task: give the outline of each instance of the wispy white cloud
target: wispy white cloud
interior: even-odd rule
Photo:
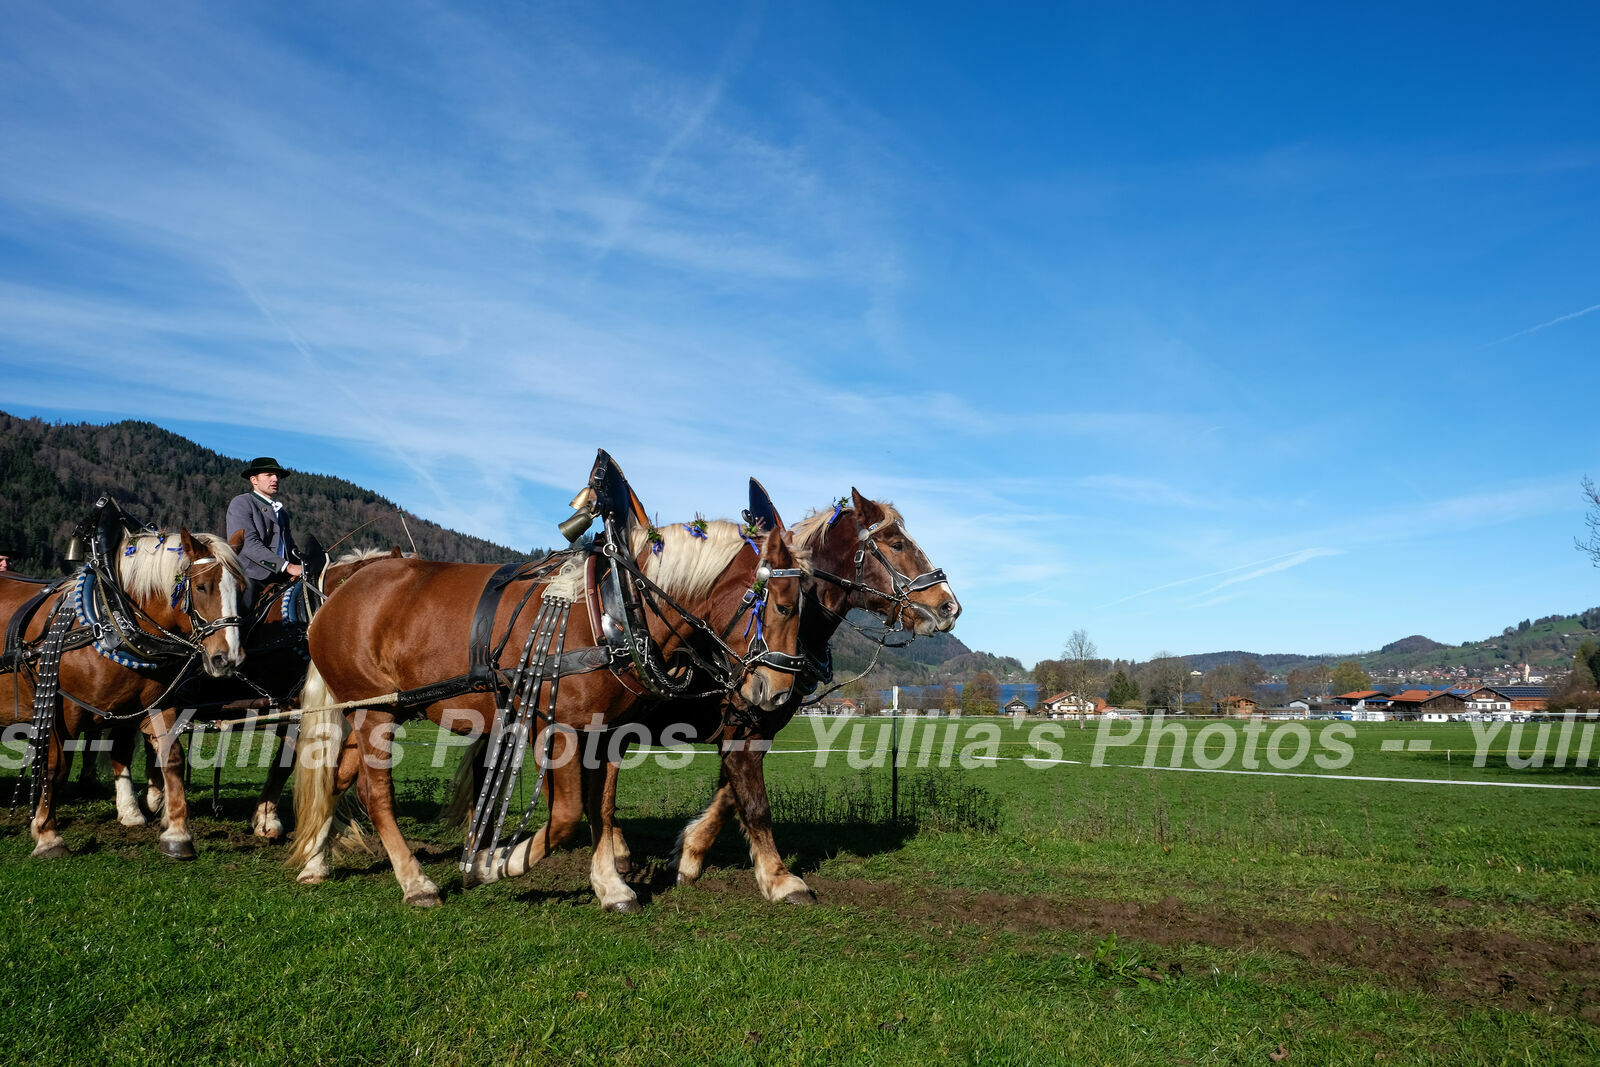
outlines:
[[[1308,548],[1292,554],[1287,557],[1253,567],[1245,573],[1231,576],[1213,586],[1202,595],[1208,596],[1230,586],[1251,581],[1301,565],[1313,559],[1342,554],[1342,550],[1323,548]]]
[[[1107,603],[1096,606],[1093,610],[1100,610],[1121,604],[1159,592],[1226,575],[1234,575],[1199,595],[1207,596],[1227,586],[1254,579],[1299,565],[1311,559],[1323,556],[1340,554],[1338,550],[1310,548],[1171,581],[1132,593]],[[1248,571],[1244,574],[1236,574],[1240,571]]]
[[[1509,335],[1492,342],[1487,347],[1491,347],[1518,338],[1536,333],[1556,325],[1583,317],[1600,310],[1600,304],[1595,304],[1577,311],[1563,315]]]

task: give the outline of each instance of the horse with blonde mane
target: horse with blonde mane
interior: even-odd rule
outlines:
[[[312,667],[307,679],[296,789],[296,831],[290,863],[303,865],[297,880],[311,885],[326,880],[336,795],[355,783],[409,905],[436,906],[440,893],[405,843],[395,818],[391,766],[396,702],[408,692],[438,696],[411,710],[458,734],[483,735],[502,721],[499,708],[511,704],[502,652],[510,645],[557,664],[577,654],[608,650],[607,630],[627,615],[610,602],[593,604],[585,569],[602,554],[570,551],[531,574],[526,594],[492,603],[492,616],[477,613],[498,573],[493,566],[401,560],[383,561],[358,573],[332,594],[309,628]],[[663,694],[661,687],[714,672],[718,689],[734,689],[753,707],[774,708],[788,696],[795,675],[779,664],[798,649],[800,578],[790,546],[776,529],[755,542],[735,523],[699,520],[660,528],[622,522],[607,514],[606,558],[629,573],[624,584],[660,594],[638,618],[649,634],[629,633],[628,647],[649,648],[659,671],[636,656],[628,668],[609,658],[533,681],[532,703],[549,724],[538,732],[546,770],[583,758],[580,750]],[[611,814],[597,803],[582,812],[582,789],[552,791],[548,776],[541,786],[551,801],[545,826],[501,848],[494,839],[465,862],[467,885],[519,874],[574,834],[581,814],[587,814],[595,847],[590,882],[605,911],[637,911],[637,897],[618,874]],[[466,640],[477,618],[480,635],[501,634],[484,665],[497,680],[490,692],[466,692],[454,687],[488,643]],[[542,605],[572,605],[564,635],[574,647],[564,651],[522,607],[537,593]],[[686,673],[674,657],[708,634],[718,635],[731,659],[718,666],[700,661]],[[602,453],[591,484],[611,461]]]
[[[890,504],[865,498],[852,488],[851,501],[810,514],[792,529],[793,544],[809,561],[804,586],[800,641],[807,667],[787,699],[773,709],[755,709],[735,694],[658,706],[642,722],[655,739],[671,728],[677,741],[720,742],[722,763],[718,787],[708,807],[682,830],[675,845],[671,867],[678,885],[692,884],[702,873],[706,856],[730,813],[737,813],[748,842],[754,875],[762,895],[771,902],[814,903],[815,895],[803,879],[786,868],[773,837],[770,806],[764,776],[764,757],[771,741],[809,699],[817,685],[831,682],[830,639],[853,608],[876,614],[886,626],[924,636],[951,630],[962,611],[941,569],[935,568],[907,531],[901,514]],[[752,478],[750,520],[781,530],[782,523],[761,485]],[[615,809],[618,766],[612,762],[606,768],[599,805]],[[628,851],[618,830],[612,851],[626,864]]]
[[[65,784],[68,766],[63,749],[91,722],[109,724],[118,818],[125,825],[145,824],[128,770],[135,744],[134,725],[159,744],[170,728],[170,718],[155,708],[196,662],[212,678],[229,674],[242,660],[237,604],[245,580],[233,544],[208,533],[121,532],[103,535],[95,558],[75,575],[50,584],[0,573],[0,618],[10,619],[16,642],[9,641],[4,668],[13,672],[9,696],[0,696],[0,726],[34,721],[31,730],[44,738],[30,772],[39,780],[30,831],[35,841],[34,858],[65,858],[71,851],[57,829],[55,802]],[[192,836],[182,815],[167,816],[159,849],[172,859],[193,857]],[[182,788],[176,764],[162,768],[168,791]],[[18,736],[15,729],[6,731],[8,746]]]
[[[334,589],[359,569],[375,560],[401,557],[400,549],[369,548],[350,551],[328,562],[320,574],[304,576],[286,584],[267,587],[243,627],[244,666],[228,677],[198,678],[184,685],[176,695],[182,703],[162,713],[209,726],[230,723],[254,730],[250,708],[270,700],[272,710],[296,705],[307,669],[306,630],[326,591]],[[262,730],[277,741],[270,753],[266,778],[251,815],[253,835],[277,841],[285,831],[279,813],[279,799],[293,767],[296,732],[291,722],[280,719],[266,724]],[[147,743],[147,780],[144,801],[148,811],[186,820],[188,799],[182,785],[184,754],[170,730],[164,746]],[[175,768],[179,787],[170,792],[164,770],[169,764]]]

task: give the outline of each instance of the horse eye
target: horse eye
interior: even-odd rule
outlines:
[[[896,552],[904,551],[906,546],[904,541],[898,540],[890,544],[891,548]]]
[[[775,606],[780,616],[787,617],[793,613],[792,608],[786,605],[779,604]]]

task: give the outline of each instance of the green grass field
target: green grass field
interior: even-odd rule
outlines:
[[[1091,766],[1095,727],[1057,729],[1049,752],[1008,722],[920,723],[903,738],[915,764],[928,728],[932,764],[946,747],[999,758],[901,770],[905,821],[888,819],[888,767],[852,767],[840,751],[818,758],[817,722],[801,720],[783,732],[767,761],[779,847],[820,896],[816,907],[766,904],[755,892],[741,838],[729,828],[698,886],[668,887],[661,876],[676,831],[711,795],[718,763],[709,753],[671,770],[650,759],[624,774],[620,806],[648,905],[642,916],[602,916],[587,887],[588,849],[560,853],[525,877],[462,893],[455,863],[461,835],[432,822],[451,766],[429,767],[431,727],[410,729],[397,777],[406,832],[447,897],[442,909],[408,910],[384,859],[347,855],[324,886],[297,886],[275,847],[247,836],[255,771],[225,771],[222,820],[210,817],[209,772],[195,772],[198,861],[175,865],[156,854],[154,828],[122,829],[105,798],[66,805],[63,831],[78,855],[57,863],[34,862],[20,809],[0,822],[0,912],[8,932],[1,955],[0,1059],[18,1062],[430,1062],[779,1063],[1266,1063],[1281,1044],[1294,1063],[1586,1063],[1600,1059],[1600,792],[1515,785],[1600,786],[1595,768],[1567,766],[1507,767],[1508,728],[1497,733],[1478,768],[1469,727],[1378,724],[1349,727],[1349,765],[1303,777],[1143,769],[1143,737]],[[829,743],[843,748],[855,724],[869,753],[886,722],[850,724]],[[1513,752],[1526,761],[1538,734],[1528,726]],[[1244,770],[1243,735],[1220,769]],[[1021,756],[1080,760],[1029,767]]]

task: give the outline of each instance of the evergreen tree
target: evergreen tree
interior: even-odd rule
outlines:
[[[1107,702],[1114,707],[1124,707],[1137,702],[1139,698],[1139,688],[1136,682],[1130,679],[1123,670],[1118,669],[1113,676],[1107,695]]]

